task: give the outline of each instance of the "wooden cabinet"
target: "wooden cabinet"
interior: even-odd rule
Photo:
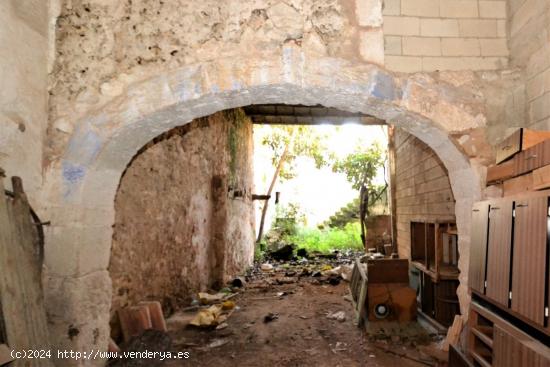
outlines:
[[[544,131],[537,131],[521,128],[497,145],[496,150],[496,164],[500,163],[512,157],[517,153],[527,149],[540,143],[547,139],[550,139],[550,132]]]
[[[468,326],[468,353],[474,366],[517,367],[550,367],[550,348],[541,343],[488,309],[476,303],[472,303]]]
[[[534,146],[523,151],[517,155],[514,159],[514,165],[515,163],[514,172],[515,176],[530,172],[542,166],[545,156],[544,152],[546,144],[542,143]]]
[[[489,207],[489,226],[487,256],[486,283],[486,288],[485,295],[503,306],[508,307],[510,287],[510,274],[512,242],[513,201],[509,200],[495,200],[490,202]]]
[[[471,234],[470,259],[469,274],[469,285],[471,289],[483,295],[485,291],[485,272],[486,266],[487,244],[489,210],[489,202],[479,202],[474,204],[472,211]]]
[[[512,292],[511,309],[515,312],[540,326],[544,325],[546,286],[548,281],[547,276],[547,253],[548,221],[548,196],[546,196],[515,200],[515,211],[512,274]]]

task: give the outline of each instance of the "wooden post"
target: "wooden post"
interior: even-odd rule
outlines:
[[[388,127],[388,157],[390,173],[390,178],[389,182],[390,190],[389,201],[391,217],[391,233],[393,249],[393,252],[397,252],[397,221],[396,198],[396,164],[395,141],[395,127],[390,125]]]
[[[14,199],[5,198],[2,175],[0,170],[0,294],[2,311],[6,330],[7,341],[10,348],[18,350],[50,350],[49,338],[41,284],[41,273],[42,261],[38,255],[36,227],[31,219],[31,212],[20,178],[14,177],[12,181],[14,192]],[[53,366],[50,359],[20,359],[13,362],[13,367],[26,366]]]

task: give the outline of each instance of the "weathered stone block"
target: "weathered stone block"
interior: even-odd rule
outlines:
[[[437,56],[441,55],[441,42],[440,38],[414,37],[403,37],[403,55],[422,56]]]
[[[474,38],[443,38],[441,42],[442,51],[442,55],[447,56],[479,56],[481,53],[480,47],[479,40]]]
[[[387,55],[385,58],[385,66],[390,70],[400,72],[405,72],[410,73],[417,72],[422,70],[422,57],[402,56],[391,56]]]
[[[360,55],[365,61],[374,63],[380,65],[384,65],[384,39],[383,32],[381,28],[377,28],[366,31],[362,31],[360,35]]]
[[[497,37],[497,20],[477,19],[459,19],[460,33],[460,37]]]
[[[382,0],[356,0],[356,12],[357,20],[360,26],[371,27],[380,27],[382,24]]]
[[[386,36],[384,37],[385,45],[385,54],[388,55],[401,55],[402,53],[402,37],[396,36]]]
[[[508,56],[509,54],[507,43],[506,39],[500,38],[502,39],[480,39],[481,51],[482,56]]]
[[[384,0],[383,5],[383,14],[384,16],[389,15],[400,15],[401,13],[401,0]]]
[[[401,17],[386,16],[384,19],[383,29],[385,35],[420,35],[420,19],[415,17]]]
[[[478,9],[478,5],[477,1],[467,0],[441,0],[440,5],[440,16],[446,18],[477,18],[479,15]]]
[[[422,36],[435,37],[459,37],[459,27],[457,19],[420,19],[420,33]]]
[[[433,17],[437,17],[440,15],[439,10],[439,0],[401,0],[401,14],[410,16]]]
[[[479,14],[481,18],[493,18],[506,19],[506,1],[493,1],[479,0]]]

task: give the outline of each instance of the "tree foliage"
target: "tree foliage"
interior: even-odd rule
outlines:
[[[372,181],[375,177],[379,169],[384,166],[385,159],[381,148],[379,144],[375,143],[366,149],[363,147],[357,147],[354,152],[341,159],[338,159],[333,163],[332,168],[333,172],[340,173],[344,173],[354,189],[360,190],[362,186],[371,187],[373,186]]]

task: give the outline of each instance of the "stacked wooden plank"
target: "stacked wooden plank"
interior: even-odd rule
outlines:
[[[543,189],[550,188],[550,132],[546,131],[537,131],[521,128],[498,145],[496,151],[496,165],[488,168],[487,175],[487,185],[502,185],[503,196],[508,196],[520,193]]]
[[[48,328],[41,284],[42,261],[36,233],[36,225],[31,218],[31,210],[24,192],[21,179],[17,177],[12,177],[13,198],[4,196],[3,172],[0,168],[0,301],[7,341],[10,348],[19,351],[46,351],[50,350]],[[13,367],[24,366],[53,366],[50,359],[35,358],[29,359],[19,359],[13,362]],[[1,355],[2,361],[6,360],[4,347]]]

